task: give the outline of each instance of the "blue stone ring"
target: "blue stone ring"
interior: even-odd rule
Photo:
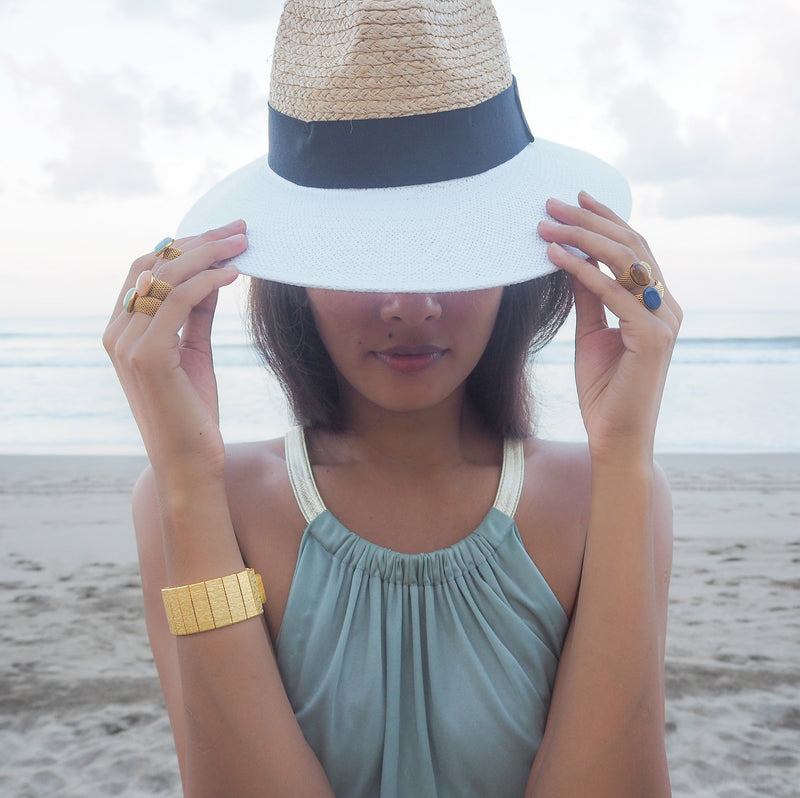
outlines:
[[[660,281],[656,280],[654,285],[646,287],[642,293],[635,296],[648,310],[654,311],[658,309],[662,303],[662,299],[664,294],[664,286]]]

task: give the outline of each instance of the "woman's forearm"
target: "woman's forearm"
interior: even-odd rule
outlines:
[[[568,796],[591,793],[592,797],[630,795],[665,796],[670,795],[664,750],[663,626],[666,583],[658,575],[669,569],[662,538],[670,534],[669,520],[661,517],[663,504],[654,497],[664,487],[651,461],[623,458],[618,464],[593,460],[590,516],[579,593],[558,676],[546,732],[529,785],[529,796]]]
[[[660,701],[653,688],[660,687],[661,657],[655,580],[653,499],[654,481],[653,464],[635,463],[623,468],[593,464],[590,516],[578,599],[573,626],[573,646],[581,652],[575,659],[590,678],[580,679],[596,697],[598,706],[607,701],[610,717],[636,713],[647,701]],[[624,681],[625,689],[618,688]]]
[[[239,571],[246,567],[233,529],[225,485],[222,479],[204,481],[191,485],[179,477],[161,479],[156,473],[159,510],[161,515],[167,575],[171,585],[181,585],[215,578]]]
[[[170,637],[153,648],[172,653],[180,692],[179,703],[172,699],[172,711],[180,714],[177,738],[186,795],[191,797],[229,795],[285,796],[294,794],[328,796],[332,794],[322,768],[303,737],[285,692],[263,616],[210,631],[172,637],[167,630],[162,608],[158,607],[148,626],[157,625],[150,635]],[[155,491],[162,536],[165,584],[151,586],[154,594],[162,587],[172,587],[213,579],[241,571],[245,567],[232,524],[223,484],[210,481],[190,487],[178,478],[165,477]]]

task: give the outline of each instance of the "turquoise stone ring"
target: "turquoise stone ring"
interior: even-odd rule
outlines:
[[[138,297],[138,294],[135,287],[129,289],[125,296],[123,300],[123,306],[125,310],[129,313],[133,312],[134,303]]]
[[[172,245],[176,242],[173,238],[167,237],[158,243],[154,249],[154,256],[163,258],[166,260],[172,260],[185,253],[179,248]]]
[[[174,243],[174,239],[170,237],[166,237],[157,244],[154,248],[153,253],[157,256],[159,256],[168,248]]]

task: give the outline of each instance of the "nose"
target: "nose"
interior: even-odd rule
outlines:
[[[394,293],[386,294],[381,307],[381,317],[384,322],[401,321],[411,326],[416,326],[427,321],[435,321],[441,316],[442,308],[437,294],[425,293]]]

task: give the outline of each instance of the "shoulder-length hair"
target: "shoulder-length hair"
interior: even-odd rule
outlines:
[[[527,366],[530,357],[552,339],[565,320],[572,306],[573,298],[567,274],[559,271],[543,277],[505,287],[494,328],[482,357],[466,381],[467,396],[489,429],[502,437],[525,437],[532,432],[532,405]],[[343,425],[335,369],[318,333],[305,289],[301,287],[253,278],[250,285],[249,306],[249,329],[256,349],[282,385],[298,423],[308,428],[341,429]]]

